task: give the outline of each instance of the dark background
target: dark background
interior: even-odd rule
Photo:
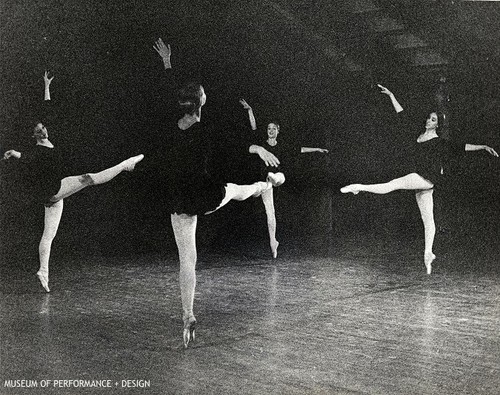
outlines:
[[[246,116],[237,99],[244,97],[253,107],[260,127],[275,119],[281,124],[280,138],[298,146],[328,147],[330,155],[301,155],[287,171],[287,184],[275,192],[279,239],[289,250],[330,254],[343,248],[341,239],[367,236],[423,244],[422,228],[413,192],[396,192],[387,196],[341,196],[338,188],[350,182],[381,182],[407,173],[407,149],[424,123],[426,112],[441,103],[439,93],[445,91],[452,139],[490,145],[499,151],[499,105],[498,5],[461,2],[372,2],[385,14],[405,23],[405,31],[425,37],[430,47],[448,60],[441,63],[432,55],[420,56],[413,47],[398,52],[388,45],[395,32],[366,30],[372,16],[347,10],[347,1],[156,1],[116,2],[70,1],[1,2],[1,80],[0,149],[19,148],[30,142],[31,123],[36,122],[38,107],[43,98],[43,74],[46,69],[55,76],[50,91],[60,114],[52,126],[47,124],[52,142],[64,149],[74,174],[98,171],[145,150],[161,96],[162,63],[152,45],[159,36],[172,45],[174,65],[202,82],[209,97],[203,116],[220,125],[213,138],[222,146],[230,146],[247,133]],[[53,250],[54,255],[70,253],[111,255],[175,251],[168,213],[158,203],[158,196],[139,182],[144,179],[140,165],[134,173],[121,175],[107,185],[89,188],[65,200],[65,209]],[[455,162],[435,196],[439,240],[470,245],[473,252],[499,240],[500,161],[480,151]],[[210,216],[199,219],[198,238],[200,250],[268,255],[267,230],[264,208],[259,198],[232,204]],[[35,260],[43,223],[43,209],[19,193],[20,174],[13,163],[1,162],[1,261],[10,264]],[[390,87],[405,108],[413,108],[418,120],[414,130],[401,131],[388,98],[378,93],[376,82]],[[224,152],[219,159],[230,181],[247,181],[245,160]]]

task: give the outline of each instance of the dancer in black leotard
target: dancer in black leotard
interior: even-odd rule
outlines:
[[[250,197],[256,197],[273,187],[273,180],[246,185],[239,185],[217,181],[209,171],[208,164],[212,155],[210,129],[201,120],[202,109],[207,97],[202,86],[196,83],[189,83],[181,87],[170,109],[176,108],[180,110],[176,116],[175,112],[167,121],[163,131],[165,141],[158,156],[161,167],[158,171],[165,175],[162,191],[170,196],[170,205],[171,221],[178,250],[180,263],[180,284],[184,325],[183,334],[184,346],[187,347],[191,339],[194,339],[196,321],[193,311],[194,294],[196,283],[196,274],[195,269],[197,257],[196,246],[196,231],[198,215],[204,215],[214,212],[232,200],[244,200]],[[168,78],[172,79],[171,50],[170,45],[166,45],[159,38],[153,47],[162,58]],[[277,160],[271,153],[262,151],[261,157],[275,164]],[[176,91],[171,88],[166,94]]]
[[[415,190],[417,203],[420,211],[424,227],[425,242],[424,261],[428,274],[431,274],[432,266],[435,256],[432,250],[435,234],[435,227],[433,211],[433,188],[439,182],[443,172],[443,167],[450,157],[459,152],[485,150],[490,154],[498,158],[497,152],[489,146],[468,144],[460,145],[454,144],[440,137],[438,133],[441,118],[437,112],[430,113],[425,125],[425,132],[419,135],[416,141],[416,152],[414,164],[414,172],[386,183],[365,185],[361,184],[352,184],[341,188],[341,192],[357,194],[362,191],[380,194],[386,194],[396,190]],[[392,92],[379,84],[382,93],[388,95],[397,113],[401,113],[403,109]]]
[[[279,144],[277,139],[280,129],[279,123],[272,122],[267,125],[267,139],[261,143],[252,145],[248,148],[250,153],[259,153],[263,148],[276,156],[281,162],[276,167],[265,162],[263,172],[265,177],[271,177],[280,186],[285,180],[283,169],[282,162],[286,163],[286,159],[294,149],[282,143]],[[273,190],[272,188],[262,193],[262,198],[266,213],[271,250],[273,258],[277,258],[277,251],[279,243],[276,239],[276,220],[274,202]],[[242,98],[239,103],[248,111],[249,120],[252,130],[257,130],[257,125],[252,107]],[[312,152],[328,153],[328,149],[311,147],[300,147],[300,153],[314,153]]]
[[[5,151],[3,159],[16,158],[24,165],[25,177],[29,185],[29,191],[39,202],[44,204],[45,210],[44,230],[39,245],[39,256],[40,266],[37,275],[44,289],[49,293],[49,261],[52,242],[57,232],[63,210],[63,199],[70,196],[88,186],[106,183],[123,171],[132,171],[137,163],[143,159],[143,155],[132,157],[115,166],[97,173],[90,173],[77,176],[69,176],[65,171],[61,162],[61,154],[49,140],[48,130],[43,123],[38,122],[34,128],[33,135],[37,144],[30,149],[21,152],[13,150]],[[55,77],[49,78],[46,71],[44,75],[45,89],[45,100],[50,101],[50,84]]]

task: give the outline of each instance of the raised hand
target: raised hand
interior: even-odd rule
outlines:
[[[381,92],[379,93],[385,94],[390,96],[391,94],[392,96],[392,92],[383,86],[379,84],[376,85],[381,89]]]
[[[154,44],[153,47],[162,58],[162,59],[166,59],[170,60],[171,54],[171,49],[170,44],[165,44],[161,38],[160,38],[155,42],[155,46]]]
[[[49,86],[52,81],[54,77],[55,76],[53,76],[49,78],[48,73],[48,71],[45,71],[43,78],[44,78],[44,82],[46,86]]]
[[[246,110],[250,110],[252,109],[250,105],[243,99],[240,99],[239,102],[243,107]]]

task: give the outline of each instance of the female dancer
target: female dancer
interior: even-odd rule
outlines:
[[[196,246],[196,231],[198,215],[205,215],[214,212],[232,200],[242,201],[250,197],[256,197],[276,185],[276,181],[271,178],[266,182],[259,182],[249,185],[239,185],[214,181],[207,169],[207,163],[210,159],[209,148],[211,144],[209,133],[205,125],[201,123],[201,113],[207,97],[202,86],[196,83],[188,83],[179,90],[176,101],[180,111],[179,115],[167,121],[165,139],[169,139],[169,146],[167,155],[162,154],[165,177],[169,180],[165,185],[165,192],[171,195],[170,209],[171,221],[180,259],[180,284],[184,323],[183,334],[184,347],[187,347],[191,339],[195,339],[196,320],[193,311],[194,295],[196,283],[196,274],[195,269],[197,257]],[[168,77],[172,73],[170,44],[166,46],[160,37],[153,47],[161,57]],[[261,159],[277,165],[277,159],[271,153],[260,151]]]
[[[492,148],[485,145],[477,145],[469,144],[461,145],[453,144],[439,136],[439,126],[443,124],[442,115],[431,111],[425,125],[425,131],[418,136],[416,143],[415,172],[393,180],[386,183],[366,185],[362,184],[352,184],[341,188],[341,193],[351,193],[356,194],[362,191],[378,194],[385,194],[397,190],[415,190],[417,204],[419,208],[424,227],[425,244],[424,257],[424,263],[427,270],[427,274],[431,274],[432,268],[432,263],[436,257],[432,251],[435,234],[435,226],[433,210],[433,188],[439,182],[443,172],[443,165],[454,152],[485,150],[492,155],[498,157],[497,152]],[[403,109],[392,92],[379,84],[382,93],[389,96],[396,112],[401,113]]]
[[[3,159],[16,158],[25,164],[26,177],[30,185],[30,191],[37,200],[45,206],[44,230],[39,245],[39,256],[40,266],[37,275],[44,289],[49,293],[49,261],[52,242],[56,235],[59,225],[63,210],[63,199],[68,197],[88,186],[106,183],[115,177],[123,171],[132,171],[137,163],[144,159],[142,154],[128,159],[112,167],[97,173],[89,173],[77,176],[67,176],[62,166],[60,153],[49,139],[48,131],[42,122],[38,122],[33,130],[33,137],[36,141],[36,145],[23,153],[15,150],[9,150],[4,153]],[[49,78],[46,71],[44,75],[45,89],[45,101],[50,100],[50,84],[54,77]]]
[[[262,193],[262,200],[265,207],[270,242],[270,246],[273,258],[277,259],[277,251],[279,243],[276,239],[276,220],[274,202],[273,189],[272,188]],[[284,155],[286,156],[286,151],[280,143],[279,147],[277,139],[280,128],[279,124],[275,122],[270,122],[267,127],[267,138],[263,145],[279,159]],[[282,167],[271,165],[265,161],[265,175],[274,179],[279,186],[285,181],[285,177],[282,171]],[[244,99],[240,99],[240,103],[248,112],[249,119],[252,130],[256,130],[257,126],[253,110],[249,104]],[[301,147],[300,153],[314,153],[312,152],[328,153],[328,149],[307,147]],[[252,145],[248,148],[250,153],[258,153],[264,148],[260,145]]]

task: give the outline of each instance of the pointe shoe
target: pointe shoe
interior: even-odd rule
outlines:
[[[341,192],[344,193],[352,193],[355,195],[356,195],[360,192],[359,188],[359,184],[351,184],[340,189]]]
[[[138,163],[143,160],[144,156],[145,155],[141,154],[130,158],[125,161],[125,165],[124,170],[127,171],[133,171],[137,163]]]
[[[50,292],[50,290],[48,284],[49,280],[48,277],[48,273],[42,271],[38,271],[36,274],[41,284],[46,291],[46,292]]]
[[[425,253],[424,254],[424,263],[427,270],[427,274],[430,275],[432,271],[432,262],[435,260],[436,256],[431,252],[427,252]]]
[[[269,182],[275,187],[282,185],[285,181],[285,177],[284,177],[283,173],[268,173],[267,177],[267,181]]]
[[[196,320],[194,316],[190,316],[190,317],[184,319],[184,323],[183,336],[184,347],[187,348],[189,343],[191,339],[195,342],[195,332]]]
[[[277,241],[276,240],[273,244],[271,241],[271,248],[273,259],[276,259],[278,254],[277,251],[278,248],[280,243]]]

